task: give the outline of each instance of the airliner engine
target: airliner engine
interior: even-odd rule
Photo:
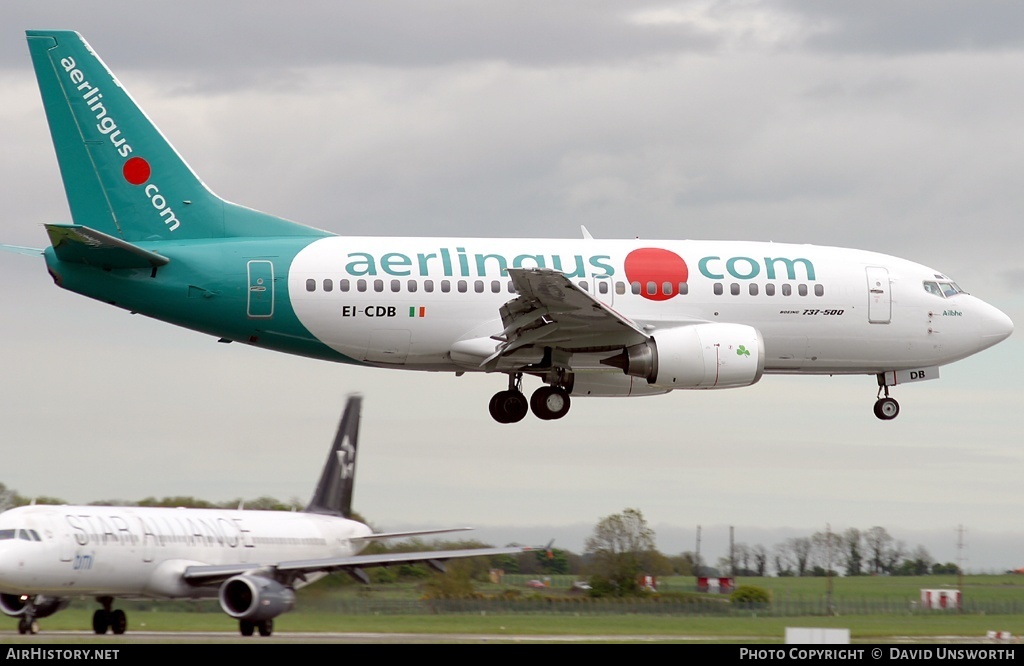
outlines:
[[[32,600],[34,607],[33,618],[42,618],[47,617],[67,607],[71,599],[59,597],[49,597],[37,594]],[[25,614],[27,603],[30,597],[23,595],[5,593],[0,595],[0,611],[9,616],[16,617]]]
[[[622,369],[627,375],[644,378],[650,385],[667,389],[712,389],[748,386],[758,382],[764,371],[764,343],[760,332],[748,325],[717,323],[709,323],[683,326],[659,331],[646,342],[625,349],[621,354],[602,361],[603,364]]]
[[[293,610],[295,603],[295,593],[291,588],[268,578],[248,575],[237,575],[224,582],[219,591],[219,600],[223,611],[233,618],[253,622],[267,621],[281,614]]]

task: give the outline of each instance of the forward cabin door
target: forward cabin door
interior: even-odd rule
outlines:
[[[890,283],[887,269],[880,267],[866,267],[868,294],[868,315],[869,323],[878,324],[887,324],[891,322],[891,304]]]

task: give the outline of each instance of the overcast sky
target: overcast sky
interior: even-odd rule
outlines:
[[[748,239],[849,246],[905,257],[944,271],[966,289],[1024,323],[1024,230],[1024,3],[995,1],[823,2],[461,1],[80,3],[15,0],[0,4],[1,244],[46,246],[43,224],[70,219],[24,36],[26,28],[79,30],[209,187],[229,200],[344,235],[578,237],[582,223],[597,237]],[[562,421],[498,425],[487,414],[487,402],[505,377],[423,374],[335,365],[232,344],[144,318],[57,289],[39,259],[0,252],[0,482],[24,495],[49,495],[75,502],[192,495],[213,501],[270,496],[308,501],[348,393],[365,395],[355,507],[378,528],[473,525],[484,540],[547,542],[576,551],[599,519],[632,506],[644,512],[666,554],[694,549],[700,524],[704,557],[725,555],[730,525],[738,542],[768,545],[821,530],[881,525],[909,545],[925,544],[935,558],[984,572],[1024,566],[1023,344],[1020,332],[988,351],[942,369],[942,379],[898,388],[901,417],[884,423],[873,417],[874,377],[767,377],[751,388],[628,399],[577,400]]]

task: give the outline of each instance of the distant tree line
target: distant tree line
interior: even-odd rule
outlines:
[[[955,563],[937,563],[924,546],[919,545],[911,549],[905,542],[892,537],[884,527],[876,526],[867,529],[849,528],[841,533],[817,532],[807,537],[791,537],[769,549],[759,544],[751,546],[740,542],[733,546],[732,557],[720,558],[718,562],[720,568],[737,576],[837,576],[888,575],[911,576],[933,574],[959,574],[959,568]]]
[[[960,571],[955,563],[937,563],[923,546],[909,547],[879,526],[864,530],[850,528],[841,533],[818,532],[806,537],[791,537],[769,548],[760,544],[735,543],[730,556],[719,558],[717,568],[707,566],[691,551],[666,556],[655,547],[655,534],[637,508],[627,508],[621,513],[601,518],[586,542],[584,553],[578,554],[562,549],[543,549],[512,555],[451,562],[447,565],[454,573],[438,584],[465,588],[473,580],[486,580],[491,569],[499,569],[507,573],[546,576],[565,574],[589,577],[594,596],[641,594],[641,576],[710,576],[727,575],[748,577],[896,575],[955,574]],[[94,506],[177,507],[300,511],[305,505],[296,499],[285,502],[266,496],[251,500],[238,499],[215,503],[189,496],[149,497],[137,502],[118,500],[89,502]],[[418,538],[400,541],[372,543],[365,552],[372,553],[491,547],[474,540],[424,542]],[[376,569],[369,573],[375,582],[384,583],[405,579],[430,579],[433,573],[423,565],[409,565],[390,569]],[[26,498],[0,483],[0,511],[32,503],[56,505],[69,503],[54,497]],[[357,514],[352,518],[370,524]]]

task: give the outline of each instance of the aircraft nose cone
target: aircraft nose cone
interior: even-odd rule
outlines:
[[[1012,320],[1004,313],[1000,310],[986,303],[984,306],[984,316],[980,318],[980,336],[985,348],[990,347],[1004,340],[1012,334],[1014,327]]]

